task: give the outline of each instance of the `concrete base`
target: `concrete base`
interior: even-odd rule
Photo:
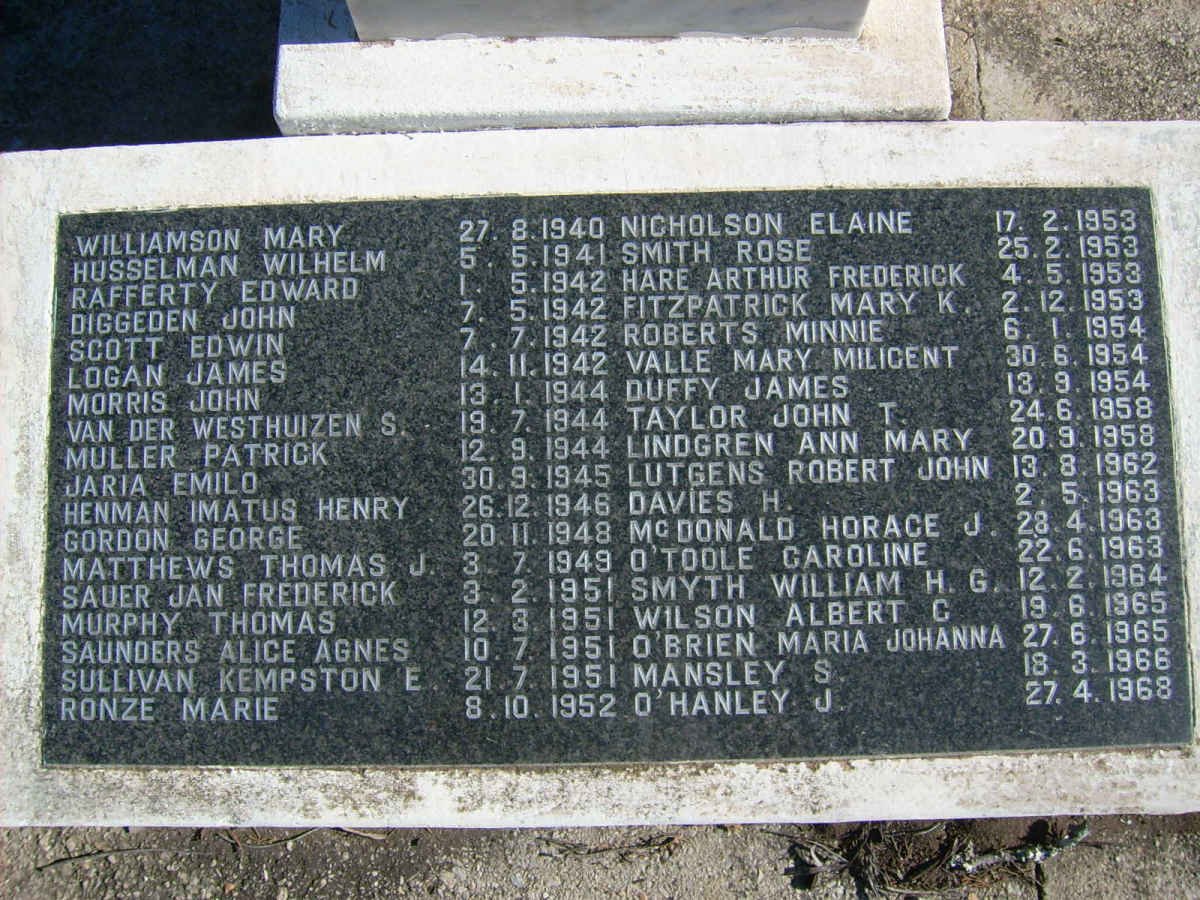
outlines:
[[[1147,186],[1152,192],[1173,397],[1172,406],[1183,546],[1194,549],[1200,540],[1200,309],[1193,298],[1200,275],[1200,126],[1194,123],[1028,124],[916,124],[894,123],[586,130],[324,138],[13,154],[0,158],[0,588],[0,823],[13,824],[459,826],[821,821],[1101,813],[1178,813],[1200,810],[1200,740],[1173,748],[737,763],[450,768],[46,767],[40,763],[41,643],[44,597],[47,413],[56,223],[60,214],[107,210],[424,197],[760,189],[1004,186]],[[1200,595],[1187,600],[1192,672],[1200,671]],[[1200,585],[1200,553],[1185,554],[1186,583]]]
[[[663,39],[624,39],[549,37],[526,39],[471,38],[356,43],[352,25],[343,0],[283,0],[274,116],[284,134],[351,133],[613,125],[868,120],[943,119],[949,114],[950,96],[940,0],[873,0],[859,39],[694,36]]]

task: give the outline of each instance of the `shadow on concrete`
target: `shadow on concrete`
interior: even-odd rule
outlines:
[[[0,5],[0,151],[265,137],[279,134],[272,116],[272,93],[279,12],[279,0],[208,0],[199,3],[175,0],[5,0]]]

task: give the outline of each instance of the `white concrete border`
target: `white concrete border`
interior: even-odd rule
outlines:
[[[462,38],[364,43],[346,42],[345,20],[334,17],[323,43],[293,43],[297,40],[316,41],[337,0],[284,0],[276,81],[275,118],[284,135],[613,125],[764,122],[815,120],[922,120],[947,118],[950,107],[949,77],[940,0],[873,0],[859,39],[694,36],[665,39],[540,38],[528,39]]]
[[[320,138],[14,154],[0,158],[0,823],[13,824],[467,826],[808,821],[1086,813],[1177,813],[1200,810],[1200,754],[1196,738],[1184,748],[991,754],[967,756],[786,762],[469,768],[43,768],[40,760],[40,666],[51,307],[56,218],[60,213],[216,205],[503,194],[811,188],[1145,185],[1153,191],[1173,390],[1176,456],[1186,549],[1200,547],[1200,308],[1200,124],[898,123],[620,129]],[[1200,593],[1188,601],[1192,672],[1200,671]],[[1200,553],[1186,554],[1186,581],[1200,585]]]

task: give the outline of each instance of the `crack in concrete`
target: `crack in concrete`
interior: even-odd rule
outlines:
[[[975,32],[956,25],[947,25],[946,29],[959,33],[964,37],[969,54],[973,57],[975,81],[975,98],[979,111],[980,120],[987,120],[986,104],[984,99],[982,54],[981,54]]]
[[[982,54],[974,34],[968,34],[968,38],[975,60],[976,96],[981,121],[988,119],[987,109],[984,97],[984,88]]]

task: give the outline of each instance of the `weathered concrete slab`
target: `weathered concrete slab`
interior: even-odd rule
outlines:
[[[333,0],[288,0],[282,7],[275,115],[284,134],[353,133],[573,126],[885,119],[889,120],[944,119],[949,113],[949,82],[939,1],[876,0],[870,5],[859,39],[692,36],[660,40],[552,37],[520,40],[485,38],[357,43],[345,5]]]
[[[918,758],[474,768],[49,767],[41,765],[41,666],[45,547],[47,422],[55,233],[58,215],[106,211],[411,198],[843,188],[1144,187],[1151,193],[1173,396],[1174,445],[1187,579],[1195,584],[1200,561],[1185,554],[1198,538],[1197,476],[1200,472],[1200,421],[1189,401],[1200,367],[1193,338],[1200,322],[1189,292],[1200,274],[1199,128],[1192,124],[954,125],[856,124],[335,138],[10,155],[0,162],[3,210],[0,238],[0,331],[6,339],[0,395],[0,528],[6,536],[0,605],[4,650],[0,664],[3,820],[10,823],[281,824],[611,824],[633,822],[811,821],[1093,812],[1183,812],[1198,808],[1196,736],[1185,746],[1121,750],[989,753]],[[1188,600],[1190,661],[1195,671],[1197,639],[1195,600]]]
[[[952,69],[961,73],[955,77],[954,117],[1015,120],[1070,119],[1099,120],[1200,119],[1200,96],[1190,88],[1200,79],[1200,7],[1175,0],[1149,0],[1133,5],[1104,0],[1082,7],[1068,0],[945,0],[944,9]]]

